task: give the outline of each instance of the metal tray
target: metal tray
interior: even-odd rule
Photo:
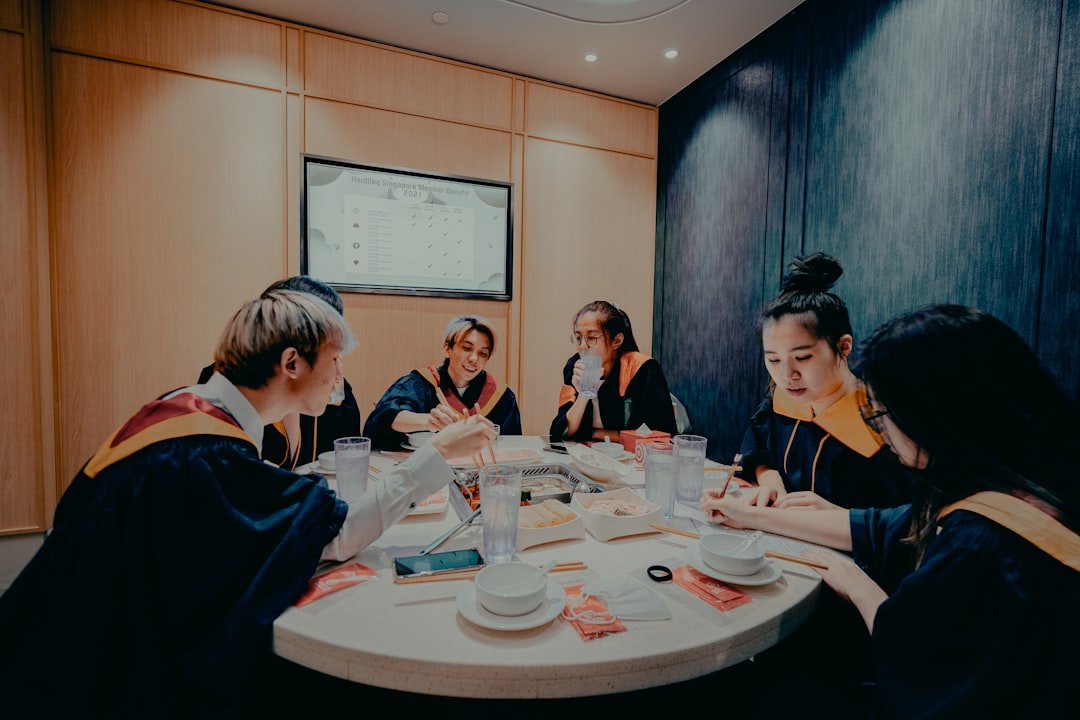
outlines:
[[[560,463],[544,465],[522,466],[522,489],[532,489],[532,500],[537,503],[547,499],[554,499],[564,503],[569,503],[574,493],[593,493],[604,492],[604,488],[570,467]],[[450,504],[462,520],[474,511],[466,495],[477,490],[479,475],[479,469],[455,470],[455,480],[450,489]]]

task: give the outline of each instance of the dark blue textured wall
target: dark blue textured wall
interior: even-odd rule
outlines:
[[[655,352],[697,430],[710,438],[710,457],[724,461],[737,449],[746,421],[762,395],[765,377],[754,322],[762,303],[776,291],[785,265],[796,255],[822,249],[838,258],[846,271],[834,290],[849,304],[857,340],[894,314],[931,302],[957,302],[977,306],[1002,318],[1027,339],[1075,397],[1080,386],[1080,11],[1080,0],[811,0],[660,108]]]

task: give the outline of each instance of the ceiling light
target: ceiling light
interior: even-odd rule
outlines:
[[[584,59],[588,62],[595,62],[598,58],[597,53],[593,52],[588,52],[584,55]]]
[[[664,51],[664,57],[668,59],[675,59],[679,54],[679,50],[675,48],[671,48]]]
[[[450,20],[450,16],[445,12],[441,11],[437,11],[432,14],[432,21],[437,24],[442,25],[448,23]]]

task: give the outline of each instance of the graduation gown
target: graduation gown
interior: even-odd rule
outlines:
[[[883,442],[882,438],[868,427],[859,414],[857,393],[846,395],[820,414],[815,414],[809,403],[796,402],[783,392],[775,392],[764,400],[752,417],[739,452],[743,454],[741,477],[756,483],[757,468],[762,465],[778,470],[788,492],[811,491],[842,507],[890,507],[911,502],[911,477]]]
[[[253,442],[229,414],[190,392],[147,404],[106,442],[79,472],[57,506],[54,525],[38,552],[0,599],[0,717],[169,717],[236,717],[244,702],[252,661],[271,649],[272,623],[301,594],[317,566],[323,547],[337,534],[348,510],[319,477],[302,477],[263,462]]]
[[[909,525],[910,505],[896,508],[850,512],[854,557],[890,594],[876,613],[871,641],[878,694],[877,718],[1060,717],[1063,709],[1080,707],[1080,688],[1075,681],[1080,633],[1076,612],[1080,604],[1080,575],[1014,532],[976,513],[959,510],[943,518],[919,568],[912,571],[910,548],[899,544]]]
[[[334,439],[361,435],[362,423],[358,403],[349,382],[344,380],[344,400],[339,404],[328,404],[323,414],[316,417],[300,414],[300,438],[296,448],[290,449],[284,424],[280,422],[265,426],[261,452],[264,459],[288,469],[292,469],[317,460],[320,453],[333,450]],[[206,383],[213,373],[213,365],[204,368],[198,380],[200,384]]]
[[[449,404],[460,412],[470,412],[474,406],[479,406],[480,412],[492,422],[499,425],[501,435],[521,435],[521,418],[515,395],[512,390],[490,373],[482,371],[470,382],[463,394],[459,394],[447,371],[447,361],[440,366],[429,366],[414,370],[399,379],[388,388],[366,421],[363,436],[371,438],[373,447],[381,449],[400,449],[407,436],[393,429],[391,425],[399,412],[427,413],[439,403],[435,388],[441,388]]]
[[[597,397],[603,428],[610,430],[636,429],[645,423],[652,430],[667,432],[674,436],[677,432],[671,394],[661,367],[656,360],[640,352],[627,352],[620,356],[615,372],[610,373],[600,386]],[[567,435],[567,412],[579,395],[572,384],[573,368],[580,356],[576,353],[567,360],[562,371],[564,384],[560,391],[558,411],[549,429],[552,442],[567,439],[581,441],[591,440],[593,429],[593,402],[587,405],[577,432],[572,436]]]

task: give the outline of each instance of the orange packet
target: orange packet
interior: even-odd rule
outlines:
[[[720,611],[727,611],[751,601],[752,597],[694,569],[689,565],[684,565],[673,569],[673,581],[678,584]]]
[[[360,563],[351,563],[319,576],[312,578],[309,582],[307,590],[293,606],[301,607],[342,589],[356,585],[376,577],[377,572]]]
[[[566,586],[567,603],[562,612],[561,617],[573,627],[585,641],[590,640],[617,633],[625,632],[627,628],[621,621],[610,615],[606,601],[602,597],[592,596],[587,596],[583,601],[581,591],[582,585]],[[574,617],[588,612],[594,618],[590,623]],[[610,618],[609,622],[604,622],[604,618]]]

